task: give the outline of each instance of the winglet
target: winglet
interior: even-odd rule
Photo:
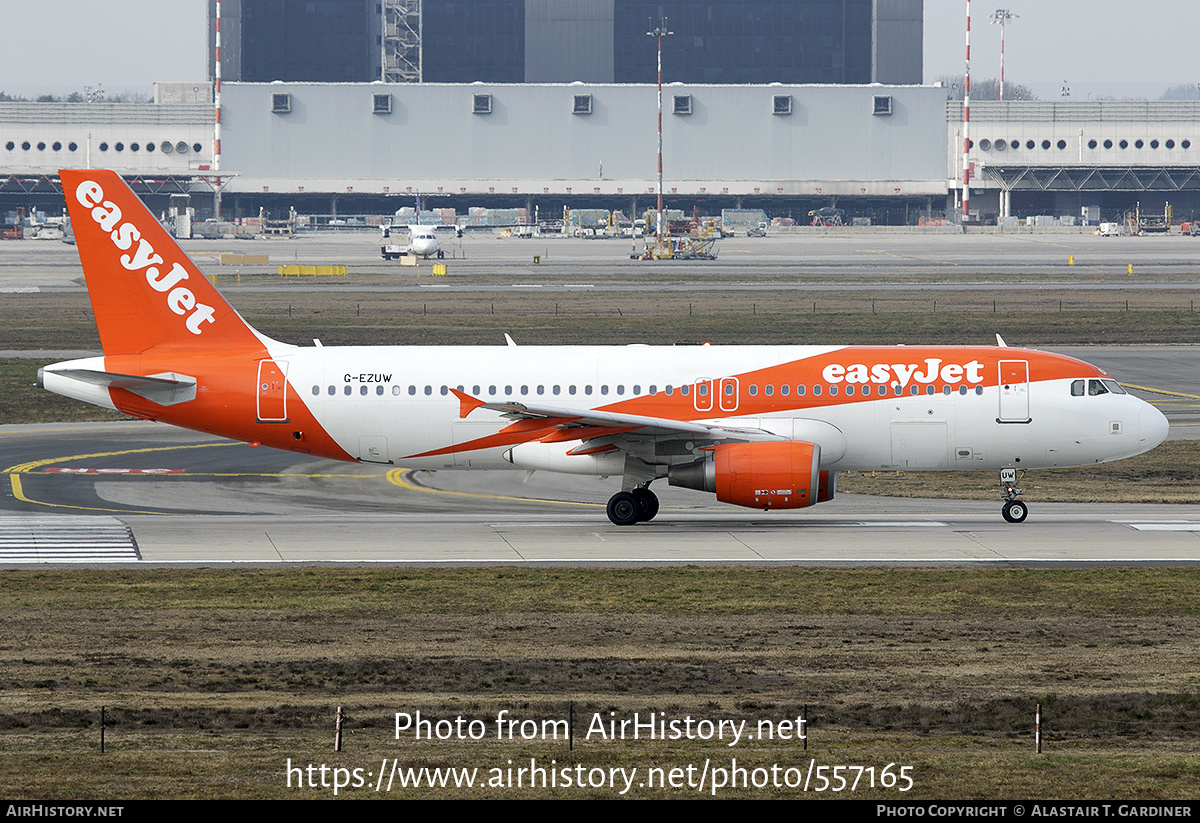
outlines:
[[[467,394],[456,389],[451,389],[451,392],[459,399],[460,405],[460,419],[464,419],[474,410],[486,404],[484,401]]]
[[[1008,347],[1006,342],[1003,339],[999,333],[995,334],[998,347]]]
[[[504,335],[506,341],[506,345],[510,347],[516,347],[517,345],[511,336],[507,332]]]

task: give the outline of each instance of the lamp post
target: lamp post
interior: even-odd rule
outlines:
[[[663,228],[663,169],[662,112],[663,108],[662,91],[662,37],[674,34],[666,29],[666,17],[660,19],[659,23],[647,35],[657,38],[657,213],[656,228],[657,238],[660,243],[664,233]]]
[[[1000,25],[1001,38],[1000,43],[1000,66],[999,97],[1000,101],[1004,101],[1004,58],[1005,26],[1006,22],[1020,16],[1005,8],[998,8],[991,16],[992,23]]]

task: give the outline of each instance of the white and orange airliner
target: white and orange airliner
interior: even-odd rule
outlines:
[[[1101,369],[1066,356],[999,345],[993,347],[715,346],[663,347],[487,346],[455,347],[301,347],[274,341],[250,327],[222,297],[120,178],[111,171],[63,170],[61,179],[105,355],[46,366],[39,375],[45,389],[134,416],[313,456],[424,469],[525,469],[623,478],[621,488],[608,502],[608,516],[619,526],[653,519],[659,508],[652,481],[715,493],[719,501],[757,509],[802,508],[834,498],[838,470],[1000,470],[1004,519],[1020,523],[1028,513],[1015,482],[1020,470],[1101,463],[1144,453],[1166,439],[1168,423],[1158,409],[1130,395]]]

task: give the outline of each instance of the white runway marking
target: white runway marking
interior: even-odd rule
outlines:
[[[115,517],[0,517],[0,561],[7,563],[63,563],[134,562],[142,560],[130,527]]]

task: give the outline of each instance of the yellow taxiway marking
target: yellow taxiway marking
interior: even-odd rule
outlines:
[[[36,470],[57,463],[115,456],[226,446],[243,445],[232,441],[228,442],[131,449],[64,456],[39,460],[12,466],[2,471],[10,476],[10,484],[15,498],[26,503],[59,508],[132,514],[176,515],[180,513],[129,509],[118,509],[95,506],[83,506],[34,500],[24,493],[20,475],[36,473],[41,476],[52,474],[59,476],[80,477],[188,477],[276,477],[332,478],[339,477],[366,479],[378,478],[379,474],[306,474],[284,473],[221,473],[211,472],[201,473],[185,472],[162,475],[104,473],[42,472]]]
[[[413,470],[398,468],[389,471],[386,475],[388,482],[408,490],[434,494],[439,494],[481,499],[544,503],[590,507],[599,507],[604,504],[590,503],[539,498],[531,498],[439,489],[420,485],[405,478],[405,474],[410,476]]]
[[[102,507],[83,506],[42,501],[30,498],[25,495],[19,474],[10,474],[10,482],[14,497],[22,502],[56,508],[63,508],[76,510],[106,512],[121,514],[136,514],[169,515],[174,513],[169,512],[128,509],[118,509]]]
[[[131,514],[171,514],[166,512],[82,506],[41,501],[27,497],[24,493],[20,475],[51,464],[76,460],[144,453],[236,445],[230,441],[224,443],[196,444],[179,446],[133,449],[65,456],[34,461],[15,465],[4,470],[10,477],[10,484],[15,498],[26,503],[51,507],[90,511],[98,511]]]
[[[235,445],[240,445],[234,442],[213,443],[141,448],[56,457],[14,465],[4,470],[4,473],[14,474],[29,473],[34,469],[60,462],[133,454],[206,448]]]

